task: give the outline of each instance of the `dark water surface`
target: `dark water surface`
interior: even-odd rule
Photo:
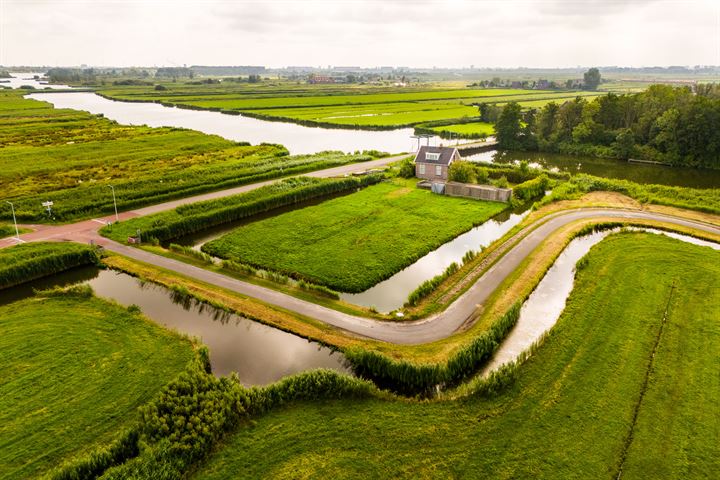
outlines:
[[[294,335],[282,331],[180,296],[161,286],[150,283],[144,283],[129,275],[111,270],[101,270],[91,267],[77,269],[0,292],[0,305],[32,296],[33,288],[40,289],[83,283],[90,285],[98,296],[116,301],[124,306],[137,305],[145,315],[157,323],[166,327],[199,339],[209,347],[213,372],[220,377],[236,371],[242,383],[247,386],[268,384],[288,375],[316,368],[328,368],[349,374],[342,354]]]
[[[530,165],[561,172],[576,173],[584,173],[596,176],[608,178],[624,179],[643,184],[651,184],[672,185],[696,188],[720,188],[720,170],[698,169],[634,163],[619,160],[590,157],[583,157],[549,153],[529,152],[507,152],[489,151],[467,156],[468,160],[493,163],[518,163],[526,160]]]

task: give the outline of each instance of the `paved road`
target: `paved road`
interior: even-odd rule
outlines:
[[[559,213],[539,220],[527,228],[539,226],[524,237],[511,248],[462,295],[443,312],[419,321],[402,323],[379,321],[351,315],[296,298],[277,291],[242,281],[181,262],[117,243],[106,239],[96,239],[107,249],[138,260],[189,276],[210,284],[259,299],[263,301],[363,336],[398,344],[419,344],[441,339],[450,335],[471,318],[493,292],[548,235],[567,224],[582,219],[609,217],[614,218],[656,220],[700,230],[720,235],[720,227],[661,214],[638,211],[610,209],[579,209]]]
[[[98,238],[96,232],[101,226],[115,220],[114,214],[99,218],[66,225],[55,226],[45,225],[26,225],[35,231],[19,236],[23,242],[39,241],[78,241],[87,242],[92,239]],[[200,201],[222,198],[251,191],[278,181],[278,178],[255,183],[166,202],[121,213],[119,217],[121,221],[136,217],[174,209],[179,206]],[[326,178],[346,175],[375,168],[379,168],[411,155],[406,153],[369,161],[345,165],[307,173],[297,176],[307,176],[319,178]],[[14,238],[0,239],[0,248],[8,247],[18,243]]]
[[[650,219],[693,228],[720,235],[720,227],[671,216],[648,212],[612,209],[577,209],[558,213],[539,220],[518,234],[518,238],[528,231],[533,230],[507,250],[502,257],[463,294],[443,312],[419,321],[399,323],[379,321],[347,314],[290,296],[277,291],[245,282],[134,248],[100,237],[97,231],[107,221],[114,220],[114,215],[63,226],[38,226],[37,231],[20,236],[23,241],[74,241],[86,243],[94,241],[111,251],[233,291],[237,292],[312,318],[345,330],[371,338],[399,344],[421,344],[447,337],[473,317],[477,310],[493,292],[547,236],[568,223],[581,219],[607,217],[633,219]],[[204,200],[220,198],[252,190],[273,182],[272,180],[169,202],[120,214],[121,220],[171,209],[183,204]],[[399,155],[392,157],[313,172],[307,175],[318,177],[330,177],[383,166],[407,155]],[[0,248],[13,245],[17,242],[13,238],[0,240]]]

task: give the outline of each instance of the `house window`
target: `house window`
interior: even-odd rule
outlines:
[[[440,158],[440,153],[432,153],[428,152],[427,154],[426,152],[426,160],[431,161],[438,161]]]
[[[424,175],[425,173],[425,164],[420,163],[419,166],[419,174]]]
[[[438,165],[435,168],[435,172],[436,176],[442,176],[442,166]]]

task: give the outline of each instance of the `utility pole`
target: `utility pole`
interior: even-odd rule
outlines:
[[[113,201],[116,219],[116,223],[119,222],[119,218],[116,201],[114,186],[110,185],[107,186],[112,190]]]
[[[19,237],[19,231],[14,210],[14,206],[12,202],[6,201],[11,207],[13,220],[16,232],[16,238],[19,242],[21,241]]]

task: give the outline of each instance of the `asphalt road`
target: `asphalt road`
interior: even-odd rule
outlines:
[[[215,285],[318,320],[350,332],[371,338],[398,344],[419,344],[441,339],[450,335],[471,318],[494,291],[548,235],[567,224],[581,219],[596,218],[648,219],[694,228],[720,235],[720,227],[666,215],[639,211],[608,209],[578,209],[564,212],[539,220],[526,229],[540,225],[513,246],[463,294],[444,311],[428,318],[412,322],[385,322],[351,315],[296,298],[280,292],[236,279],[105,239],[97,241],[108,250]]]
[[[37,230],[21,236],[22,241],[73,241],[85,243],[93,241],[111,251],[212,284],[321,321],[328,324],[362,336],[398,344],[421,344],[441,339],[450,335],[473,317],[499,284],[503,282],[539,244],[554,231],[576,220],[602,217],[655,220],[688,227],[720,235],[720,227],[667,215],[640,211],[613,209],[577,209],[554,214],[539,220],[516,235],[519,239],[526,231],[533,230],[507,250],[502,257],[463,294],[444,311],[433,316],[414,322],[385,322],[351,315],[296,298],[277,291],[242,281],[184,263],[121,244],[99,236],[97,231],[105,222],[115,220],[112,216],[59,226],[37,226]],[[122,213],[121,220],[171,209],[181,205],[203,200],[220,198],[253,190],[277,180],[272,180],[169,202]],[[400,155],[377,160],[327,169],[306,174],[315,177],[332,177],[383,166],[407,155]],[[17,244],[13,238],[0,240],[0,248]]]

